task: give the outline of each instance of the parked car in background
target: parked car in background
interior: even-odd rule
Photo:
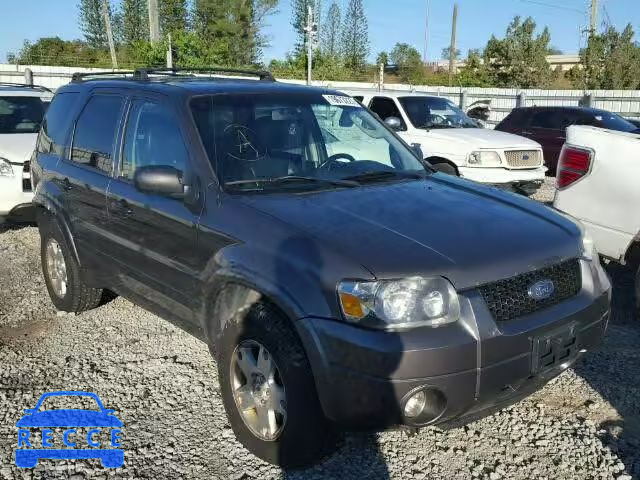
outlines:
[[[558,188],[554,202],[555,207],[580,220],[590,234],[599,253],[614,261],[630,265],[637,269],[636,282],[636,293],[637,305],[640,309],[640,134],[627,133],[582,126],[572,126],[567,129],[567,141],[561,153],[558,167],[557,184]]]
[[[546,170],[541,146],[534,141],[514,135],[482,128],[478,121],[470,118],[452,102],[446,98],[429,96],[413,92],[387,91],[343,90],[366,106],[379,117],[407,143],[419,146],[425,159],[440,171],[482,183],[498,186],[529,195],[534,193],[541,185],[544,180]]]
[[[43,87],[8,83],[0,83],[0,224],[8,219],[13,220],[27,220],[32,219],[31,210],[32,189],[30,171],[30,159],[35,149],[37,136],[47,107],[53,96],[52,92]]]
[[[596,127],[625,132],[631,132],[639,128],[619,115],[605,110],[591,108],[556,106],[547,107],[526,107],[516,108],[496,126],[496,130],[517,134],[531,139],[541,144],[544,151],[544,155],[549,175],[555,175],[560,152],[566,139],[566,128],[572,125],[588,125]]]
[[[34,170],[44,279],[52,302],[60,310],[78,312],[97,307],[106,288],[182,326],[207,343],[216,359],[221,395],[231,427],[242,444],[262,459],[288,467],[311,464],[335,447],[335,426],[375,429],[406,425],[414,428],[474,419],[533,393],[601,342],[608,323],[611,286],[590,241],[573,221],[536,202],[431,170],[410,148],[353,98],[332,90],[277,83],[267,72],[255,72],[261,81],[195,76],[178,71],[138,70],[133,81],[78,76],[56,94],[41,133]],[[376,149],[353,148],[374,141]]]

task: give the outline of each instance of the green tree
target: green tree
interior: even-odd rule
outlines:
[[[349,0],[349,2],[343,23],[341,40],[344,60],[346,67],[354,71],[362,70],[366,64],[366,59],[369,52],[368,24],[362,0]]]
[[[451,60],[452,55],[451,54],[451,48],[450,46],[442,49],[441,54],[441,58],[445,60]],[[455,49],[453,56],[454,61],[460,58],[461,52],[459,49]]]
[[[87,43],[92,47],[105,48],[107,45],[107,39],[104,21],[103,22],[101,0],[80,0],[78,5],[79,13],[79,24],[80,28],[83,33]]]
[[[391,63],[397,65],[398,71],[398,76],[402,82],[417,83],[421,83],[424,81],[425,71],[421,56],[417,49],[410,45],[405,43],[397,43],[389,55],[389,59]]]
[[[634,32],[630,23],[622,32],[618,32],[614,27],[609,27],[604,33],[590,36],[587,47],[580,52],[581,58],[581,65],[573,68],[568,75],[577,88],[594,89],[640,89],[640,45],[634,42]]]
[[[523,21],[517,15],[507,29],[505,39],[498,39],[493,35],[487,44],[484,54],[484,60],[494,84],[501,87],[542,88],[549,85],[553,79],[554,75],[546,59],[550,49],[550,35],[547,27],[540,34],[536,35],[536,24],[530,16]]]
[[[179,31],[187,31],[187,19],[188,15],[187,0],[159,0],[159,13],[161,29],[164,35],[169,33],[174,34]]]
[[[477,49],[471,49],[468,53],[464,67],[460,68],[457,76],[459,84],[469,87],[491,87],[492,85],[490,77],[482,57],[481,51]]]
[[[146,0],[123,0],[121,5],[122,27],[123,44],[131,45],[135,42],[148,39],[149,37],[147,2]]]
[[[381,64],[385,66],[389,64],[389,54],[385,51],[380,51],[376,57],[376,65],[380,65]]]
[[[341,13],[340,8],[336,2],[334,1],[331,5],[327,13],[325,22],[323,26],[322,34],[322,50],[327,55],[334,58],[339,56],[340,33],[341,21]]]

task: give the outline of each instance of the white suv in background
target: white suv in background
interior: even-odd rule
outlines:
[[[0,225],[7,219],[23,220],[30,219],[32,192],[30,169],[30,159],[35,147],[38,134],[47,107],[51,101],[53,93],[44,87],[18,84],[0,83]]]
[[[447,98],[429,96],[413,92],[387,91],[343,90],[379,116],[387,125],[398,133],[407,143],[420,146],[424,159],[430,162],[438,170],[482,183],[495,185],[529,195],[534,193],[543,183],[547,169],[544,165],[542,148],[537,142],[515,135],[482,128]]]

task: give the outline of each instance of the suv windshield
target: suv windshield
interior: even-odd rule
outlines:
[[[239,96],[199,96],[191,100],[191,108],[197,127],[210,160],[218,176],[227,188],[248,191],[276,190],[296,188],[346,188],[374,182],[396,181],[424,177],[425,168],[412,151],[408,148],[371,114],[350,97],[333,95],[275,95],[271,93]]]
[[[425,129],[442,128],[478,128],[478,125],[461,110],[447,99],[442,98],[415,96],[408,96],[406,97],[400,97],[399,100],[411,122],[415,128]]]
[[[602,110],[593,112],[595,119],[599,122],[601,127],[607,129],[625,132],[633,132],[639,129],[636,126],[622,117],[614,113]]]
[[[45,106],[39,97],[28,96],[24,97],[16,96],[8,96],[4,97],[0,97],[0,134],[38,133],[45,111]]]

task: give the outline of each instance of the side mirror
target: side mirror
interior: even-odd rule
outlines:
[[[385,124],[391,129],[395,131],[398,131],[402,129],[402,122],[399,118],[395,117],[387,117],[384,121]]]
[[[412,143],[411,146],[412,151],[413,151],[417,158],[421,161],[424,159],[424,155],[420,144],[418,143]]]
[[[187,194],[187,189],[183,182],[183,172],[171,166],[144,166],[136,169],[134,176],[134,185],[140,191],[146,193],[150,193],[178,198],[182,198]]]

